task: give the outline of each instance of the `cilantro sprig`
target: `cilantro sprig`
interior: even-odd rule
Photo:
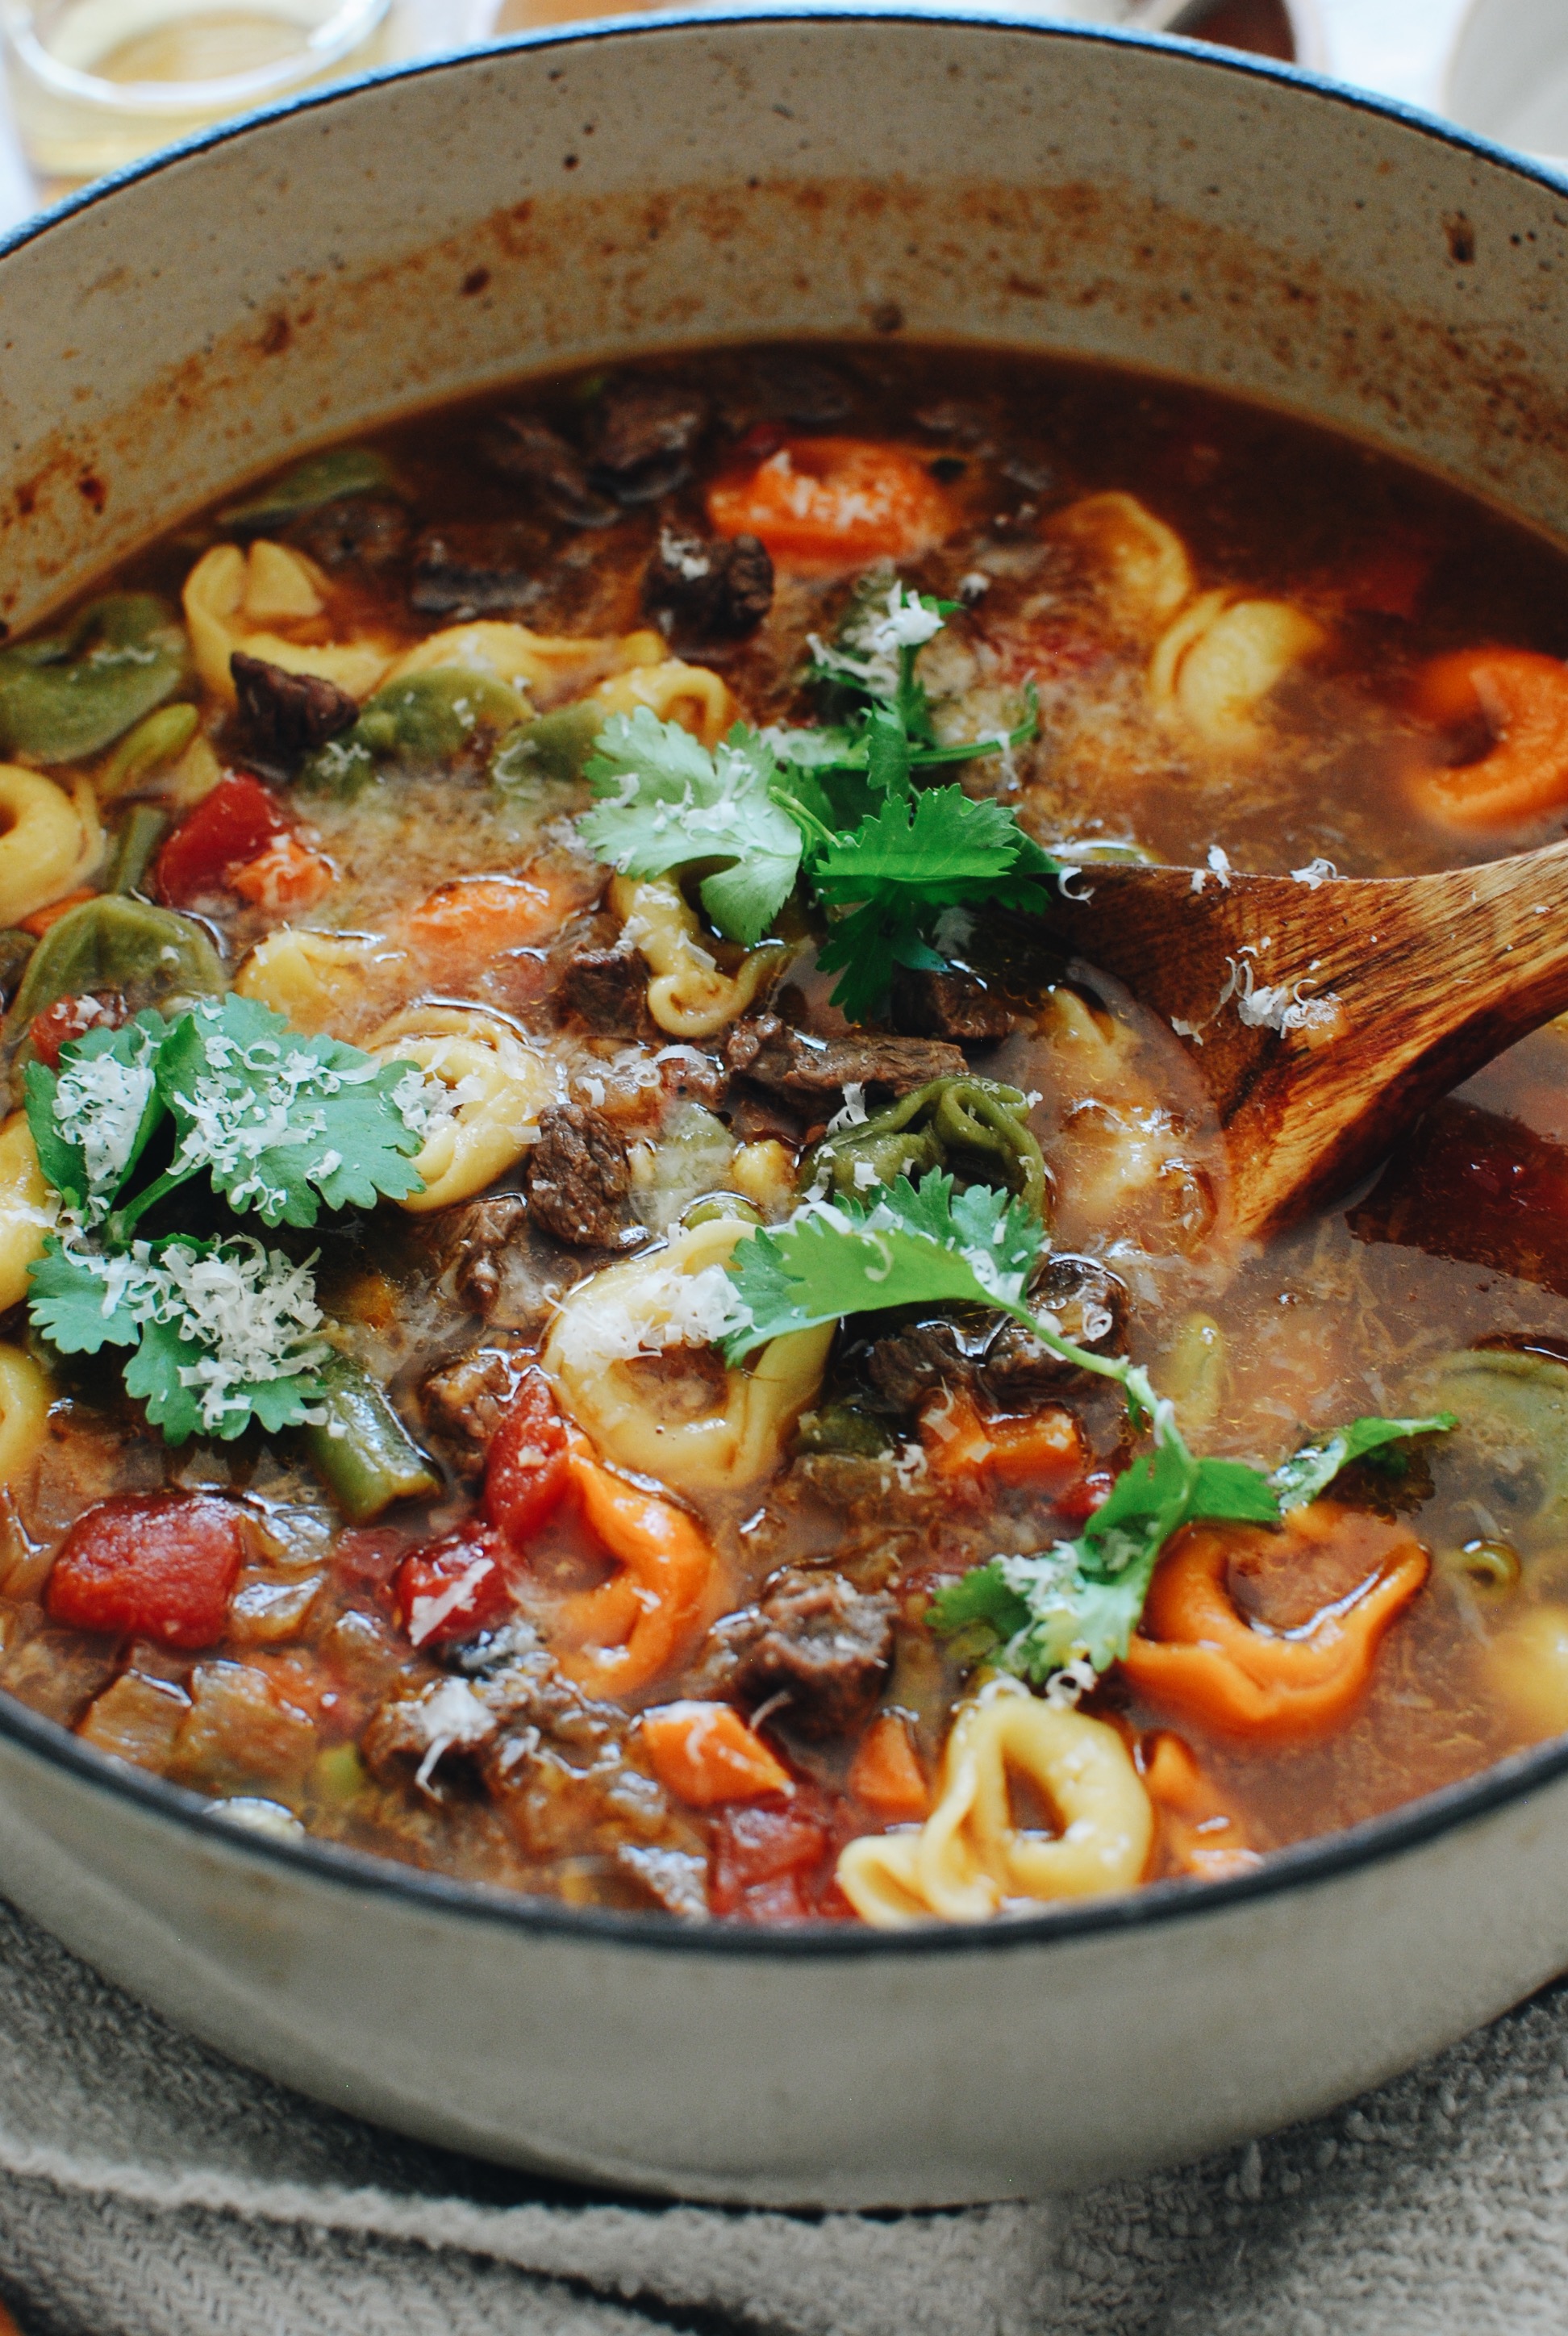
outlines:
[[[647,706],[609,719],[585,771],[599,803],[579,821],[579,833],[599,856],[625,874],[653,878],[694,862],[720,860],[727,864],[704,879],[699,888],[705,907],[720,931],[749,948],[761,939],[793,891],[801,863],[803,837],[795,821],[774,795],[778,774],[774,754],[759,734],[738,724],[712,754],[676,723],[661,723]]]
[[[30,1063],[24,1079],[27,1114],[44,1173],[73,1210],[107,1225],[110,1242],[122,1246],[146,1211],[203,1173],[237,1214],[253,1211],[268,1225],[314,1226],[321,1207],[372,1206],[379,1196],[404,1198],[423,1189],[412,1162],[426,1138],[420,1108],[424,1077],[412,1064],[380,1065],[360,1050],[326,1036],[304,1036],[256,1000],[232,995],[202,1003],[172,1021],[148,1011],[120,1030],[95,1030],[62,1050],[60,1072]],[[128,1189],[152,1138],[170,1122],[174,1150],[168,1167],[137,1193]]]
[[[1039,1220],[1016,1198],[980,1185],[958,1194],[952,1178],[932,1171],[916,1187],[901,1177],[870,1203],[807,1202],[782,1229],[758,1231],[738,1245],[728,1269],[745,1320],[726,1340],[726,1360],[736,1363],[768,1339],[833,1320],[915,1303],[975,1302],[1011,1316],[1063,1360],[1121,1386],[1134,1429],[1152,1431],[1153,1449],[1134,1461],[1076,1537],[1033,1556],[997,1556],[933,1600],[932,1625],[949,1635],[982,1621],[1000,1641],[990,1660],[1037,1683],[1085,1661],[1097,1673],[1125,1652],[1161,1552],[1176,1531],[1196,1520],[1278,1523],[1283,1513],[1317,1496],[1346,1465],[1404,1437],[1444,1431],[1457,1424],[1452,1413],[1409,1420],[1362,1419],[1295,1455],[1271,1475],[1242,1462],[1197,1456],[1185,1443],[1170,1401],[1158,1396],[1143,1368],[1123,1358],[1098,1355],[1068,1339],[1027,1303],[1028,1280],[1047,1239]]]
[[[1002,804],[969,797],[959,784],[920,784],[937,766],[1004,752],[1035,735],[1038,711],[1029,688],[1025,719],[1008,734],[952,745],[939,743],[915,659],[957,605],[918,595],[895,583],[854,603],[833,645],[813,640],[813,676],[857,701],[850,722],[762,734],[739,723],[712,754],[676,724],[660,724],[648,707],[608,720],[586,772],[597,800],[578,823],[585,842],[622,873],[648,878],[711,863],[698,886],[706,912],[726,937],[751,948],[769,928],[802,876],[831,921],[821,965],[842,975],[832,1001],[854,1020],[869,1019],[884,1004],[893,967],[943,971],[950,962],[937,942],[944,910],[995,903],[1030,911],[1045,905],[1040,881],[1057,868]]]
[[[176,1446],[199,1431],[226,1441],[240,1435],[254,1420],[269,1433],[311,1421],[324,1390],[317,1370],[331,1351],[317,1334],[325,1321],[315,1294],[310,1259],[298,1265],[248,1236],[200,1241],[180,1235],[114,1252],[90,1240],[79,1225],[47,1238],[44,1256],[32,1268],[31,1322],[62,1355],[96,1355],[106,1347],[131,1350],[123,1373],[127,1393],[146,1402],[148,1418]]]
[[[327,1353],[310,1267],[245,1233],[139,1239],[135,1229],[153,1206],[202,1176],[237,1217],[254,1212],[267,1226],[312,1227],[321,1212],[423,1190],[414,1162],[438,1109],[416,1065],[385,1065],[331,1037],[304,1036],[258,1003],[231,994],[170,1019],[148,1011],[120,1030],[96,1029],[62,1047],[58,1072],[34,1061],[25,1072],[26,1110],[43,1172],[63,1202],[58,1224],[32,1270],[28,1313],[34,1328],[63,1355],[125,1350],[124,1385],[173,1445],[198,1432],[230,1439],[255,1420],[270,1432],[313,1419]]]

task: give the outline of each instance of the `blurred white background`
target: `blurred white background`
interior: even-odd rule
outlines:
[[[1331,70],[1340,78],[1420,105],[1436,107],[1442,64],[1465,5],[1465,0],[1317,0],[1328,36]],[[397,0],[398,47],[406,55],[460,46],[482,7],[482,0]],[[0,232],[24,218],[34,206],[32,190],[15,143],[0,87]]]

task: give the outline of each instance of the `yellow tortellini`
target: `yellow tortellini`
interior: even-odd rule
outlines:
[[[736,702],[722,678],[711,670],[666,657],[656,663],[637,665],[600,683],[594,694],[610,713],[632,713],[645,705],[662,721],[677,723],[711,749],[726,736],[738,715]]]
[[[539,1114],[557,1098],[557,1079],[549,1064],[498,1018],[475,1008],[426,1005],[405,1008],[382,1026],[367,1042],[367,1051],[380,1061],[411,1061],[449,1089],[449,1113],[436,1123],[414,1163],[426,1189],[399,1203],[414,1213],[435,1210],[473,1196],[512,1165],[537,1139]]]
[[[1083,1897],[1134,1888],[1144,1876],[1155,1825],[1149,1795],[1120,1736],[1110,1726],[1071,1709],[1053,1708],[1008,1678],[989,1680],[958,1713],[946,1745],[939,1804],[922,1825],[852,1841],[840,1854],[839,1883],[862,1920],[877,1927],[898,1927],[923,1920],[976,1921],[1034,1902]],[[1015,1822],[1008,1788],[1008,1770],[1023,1774],[1055,1813],[1061,1830],[1053,1839],[1022,1828]]]
[[[29,1266],[42,1255],[44,1237],[54,1222],[55,1207],[41,1171],[34,1139],[24,1113],[15,1113],[0,1126],[0,1312],[19,1304],[29,1294]]]
[[[52,1395],[50,1379],[38,1363],[22,1349],[0,1345],[0,1486],[13,1484],[22,1477],[37,1456],[44,1439]]]
[[[768,981],[780,971],[788,951],[785,944],[770,940],[747,953],[733,974],[725,973],[701,939],[700,922],[672,878],[637,880],[617,876],[608,894],[612,910],[625,920],[622,942],[639,950],[653,970],[648,991],[648,1010],[657,1025],[676,1038],[691,1040],[710,1037],[745,1012]]]
[[[406,952],[372,935],[321,933],[282,926],[265,938],[243,960],[235,978],[234,989],[283,1015],[295,1028],[314,1035],[324,1031],[343,1038],[355,1038],[366,1019],[384,1010],[405,978],[412,987],[414,968]]]
[[[103,835],[93,791],[85,780],[78,781],[72,793],[40,774],[19,765],[0,764],[0,926],[11,927],[73,891],[96,868],[103,852]]]
[[[611,1463],[691,1493],[744,1486],[772,1473],[781,1462],[785,1439],[819,1389],[833,1334],[832,1324],[774,1339],[747,1369],[728,1368],[709,1408],[693,1415],[685,1381],[677,1402],[663,1405],[657,1380],[635,1369],[637,1360],[683,1348],[707,1348],[721,1335],[731,1298],[723,1268],[739,1241],[755,1229],[735,1218],[714,1219],[677,1234],[666,1246],[596,1274],[572,1290],[560,1306],[541,1360],[564,1407]]]
[[[1181,538],[1132,494],[1109,491],[1085,498],[1052,517],[1047,532],[1086,554],[1097,569],[1102,592],[1115,619],[1130,632],[1146,634],[1157,631],[1181,609],[1193,588],[1190,560]]]
[[[1199,595],[1167,628],[1155,647],[1149,668],[1150,695],[1158,713],[1180,719],[1208,745],[1220,751],[1237,751],[1253,745],[1258,737],[1255,713],[1288,672],[1324,648],[1329,638],[1323,627],[1300,608],[1281,600],[1237,598],[1222,589]]]
[[[237,703],[229,660],[237,649],[290,671],[329,679],[358,700],[367,697],[383,679],[392,657],[391,646],[370,639],[342,643],[290,638],[279,628],[320,632],[327,618],[326,579],[312,560],[283,545],[258,540],[245,551],[229,543],[213,548],[197,565],[184,585],[183,604],[196,665],[205,686],[231,707]]]

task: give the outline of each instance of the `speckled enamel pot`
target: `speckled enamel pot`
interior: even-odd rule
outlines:
[[[940,335],[1112,358],[1266,398],[1418,460],[1547,528],[1568,533],[1568,190],[1430,122],[1300,77],[1189,49],[1040,24],[823,10],[614,26],[486,52],[313,101],[175,154],[24,231],[0,258],[0,614],[26,624],[180,512],[299,447],[541,365],[756,334]],[[1297,1850],[1227,1885],[1177,1884],[989,1929],[901,1933],[706,1932],[514,1901],[330,1851],[242,1836],[162,1783],[106,1763],[48,1724],[0,1699],[0,1886],[102,1970],[212,2043],[321,2098],[453,2146],[621,2185],[772,2205],[920,2205],[1017,2196],[1189,2155],[1321,2108],[1492,2016],[1568,1963],[1568,1744],[1547,1747],[1380,1823]]]

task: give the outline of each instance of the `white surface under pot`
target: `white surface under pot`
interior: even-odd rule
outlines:
[[[345,432],[544,367],[768,334],[938,336],[1110,359],[1264,398],[1415,460],[1547,530],[1568,536],[1568,230],[1560,188],[1449,131],[1341,91],[1198,50],[1016,22],[778,10],[564,35],[439,63],[309,102],[167,160],[30,229],[0,256],[0,615],[24,627],[215,492]],[[1302,1846],[1229,1883],[1179,1883],[983,1929],[756,1932],[574,1912],[225,1828],[197,1801],[0,1700],[0,1887],[112,1976],[210,2042],[330,2102],[499,2159],[670,2193],[781,2205],[920,2205],[1020,2195],[1185,2156],[1325,2107],[1495,2014],[1568,1964],[1568,1745],[1551,1746],[1357,1832]]]

